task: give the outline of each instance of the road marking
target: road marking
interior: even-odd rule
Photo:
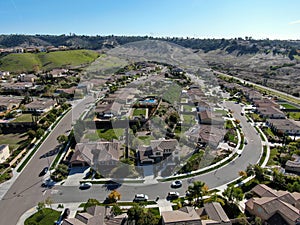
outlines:
[[[46,194],[47,190],[45,189],[43,192],[43,196]]]

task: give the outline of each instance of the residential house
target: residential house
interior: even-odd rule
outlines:
[[[55,100],[51,99],[43,98],[39,98],[35,99],[31,102],[25,105],[26,111],[29,112],[33,113],[33,112],[42,114],[47,112],[54,108],[56,105],[57,104]]]
[[[10,155],[9,146],[8,144],[4,144],[0,145],[0,163],[2,163],[6,161],[6,159],[8,159]]]
[[[161,213],[162,219],[162,225],[230,225],[232,224],[230,220],[223,209],[220,203],[214,202],[212,203],[208,203],[204,204],[204,207],[195,210],[193,207],[188,207],[188,206],[180,208],[179,210],[170,211],[166,211]]]
[[[172,160],[178,159],[179,161],[179,151],[177,147],[179,142],[175,139],[163,139],[161,140],[151,140],[149,146],[143,145],[139,146],[138,149],[138,155],[140,163],[143,164],[156,163],[161,161],[172,155]]]
[[[268,106],[270,107],[260,107],[256,108],[256,112],[264,118],[277,119],[284,119],[286,117],[284,113],[279,109],[273,106]]]
[[[8,92],[15,93],[13,92],[22,93],[29,90],[33,88],[33,83],[29,82],[17,82],[15,83],[1,83],[2,90],[5,92]]]
[[[292,172],[299,173],[300,175],[300,156],[295,154],[293,154],[292,157],[292,159],[287,161],[285,165],[285,170],[288,172]]]
[[[253,100],[253,105],[256,107],[261,108],[265,108],[274,107],[278,109],[280,108],[279,104],[278,104],[272,100],[267,98],[261,98],[263,99],[259,99]]]
[[[198,117],[200,124],[206,124],[210,125],[215,124],[224,124],[224,121],[222,117],[217,115],[213,112],[208,110],[204,110],[199,112],[198,113]]]
[[[275,133],[283,135],[283,134],[295,136],[300,136],[300,126],[299,126],[293,121],[289,119],[267,119],[266,123]]]
[[[76,214],[75,218],[70,218],[64,219],[62,225],[125,225],[126,218],[125,214],[115,217],[110,216],[110,209],[107,208],[102,206],[91,206],[86,209],[86,212],[81,212]]]
[[[70,167],[83,166],[90,165],[102,172],[103,171],[111,170],[113,168],[118,165],[119,159],[123,154],[123,150],[121,148],[121,144],[118,142],[99,141],[99,142],[77,143],[75,147],[75,151],[73,155],[70,160]]]
[[[51,74],[53,78],[55,78],[66,77],[69,70],[67,69],[54,69],[50,71],[50,76]]]
[[[230,225],[232,224],[230,220],[225,212],[222,207],[220,203],[216,202],[211,202],[213,203],[205,203],[203,208],[197,209],[196,211],[200,217],[201,219],[202,225]]]
[[[11,110],[19,108],[20,105],[23,99],[24,98],[16,97],[0,96],[0,112],[6,113],[7,112]]]
[[[270,188],[268,186],[259,184],[251,190],[258,197],[254,197],[250,199],[246,202],[246,212],[250,214],[261,218],[265,224],[274,225],[283,225],[281,224],[295,225],[300,218],[300,212],[299,214],[300,206],[300,193],[296,192],[292,193],[285,191],[277,191]]]
[[[97,105],[95,111],[97,118],[102,119],[110,119],[119,115],[121,108],[122,105],[117,102],[112,103],[102,102],[101,103]]]
[[[33,83],[37,80],[37,76],[33,74],[23,74],[25,73],[18,75],[18,81],[23,82],[29,82]]]
[[[178,210],[170,211],[165,211],[161,212],[162,220],[162,225],[202,225],[201,220],[199,216],[193,207],[189,207],[185,206],[187,207],[183,207]]]
[[[194,130],[190,135],[190,139],[195,142],[204,146],[209,146],[213,148],[215,148],[223,141],[226,131],[223,127],[215,125],[209,125],[201,124],[199,129]]]

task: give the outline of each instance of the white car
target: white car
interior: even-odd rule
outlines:
[[[144,194],[136,194],[134,200],[135,201],[147,201],[148,200],[148,196]]]
[[[86,183],[81,183],[79,188],[82,189],[87,189],[91,187],[92,187],[92,183],[88,182],[84,182]]]
[[[172,181],[171,187],[174,188],[180,188],[182,185],[182,181],[178,180],[177,180],[173,182]]]

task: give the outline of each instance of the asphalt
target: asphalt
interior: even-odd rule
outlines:
[[[71,128],[72,120],[72,116],[80,116],[86,103],[83,103],[79,110],[71,112],[64,117],[53,131],[48,137],[47,141],[43,143],[37,153],[32,159],[10,187],[0,202],[1,211],[0,212],[0,224],[17,224],[19,218],[25,213],[28,208],[32,209],[41,201],[50,196],[55,203],[71,204],[81,202],[85,202],[90,198],[95,198],[101,201],[105,199],[108,194],[111,190],[111,187],[104,185],[95,185],[87,190],[79,190],[79,184],[57,185],[50,189],[45,189],[40,187],[43,178],[38,177],[39,172],[48,164],[47,160],[38,157],[57,145],[56,137]],[[226,107],[234,111],[234,118],[239,119],[241,122],[243,132],[249,143],[243,147],[244,149],[240,156],[230,163],[218,169],[205,174],[193,177],[193,180],[200,180],[205,182],[211,189],[214,188],[225,189],[227,183],[239,178],[239,171],[245,170],[249,163],[253,164],[257,163],[261,154],[262,146],[261,140],[255,129],[247,122],[245,117],[240,115],[241,107],[239,104],[235,104],[231,102],[225,102]],[[136,193],[143,193],[148,195],[150,200],[154,200],[159,195],[161,201],[165,203],[168,191],[175,191],[170,186],[171,182],[155,183],[149,179],[148,184],[134,184],[123,183],[118,189],[122,196],[122,201],[132,201]],[[183,179],[183,187],[175,190],[184,195],[189,183],[189,179]],[[48,158],[51,163],[55,156]],[[166,208],[170,207],[166,203]]]

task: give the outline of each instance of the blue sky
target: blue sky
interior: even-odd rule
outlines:
[[[250,36],[254,38],[287,39],[300,39],[300,0],[294,0],[180,0],[67,0],[0,0],[0,34],[66,34],[70,33],[93,35],[146,35],[163,37],[167,36],[207,38],[229,38]]]

